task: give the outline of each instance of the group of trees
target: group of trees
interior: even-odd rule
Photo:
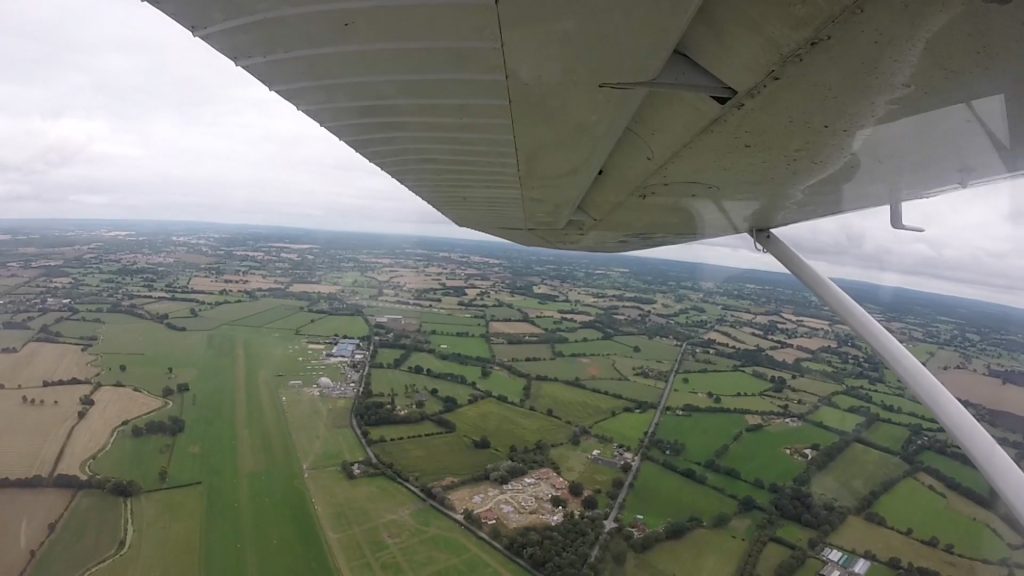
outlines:
[[[491,536],[507,550],[521,558],[532,567],[546,576],[591,576],[596,572],[590,567],[585,568],[591,550],[602,532],[602,519],[599,514],[577,514],[569,512],[560,524],[553,526],[523,528],[508,532],[492,531]]]
[[[148,435],[158,435],[175,436],[181,433],[185,430],[185,420],[179,416],[171,415],[166,420],[158,419],[153,419],[146,421],[143,425],[135,424],[131,427],[131,435],[136,438]]]
[[[780,516],[821,532],[830,532],[836,529],[845,520],[847,513],[843,508],[830,501],[819,503],[815,500],[810,492],[801,486],[782,486],[773,496],[771,503]]]
[[[29,397],[23,394],[21,397],[21,403],[24,405],[29,405],[33,406],[37,405],[42,406],[46,404],[46,400],[41,398],[37,400],[35,397]],[[52,403],[55,405],[59,404],[59,400],[53,398]]]
[[[16,478],[0,477],[0,488],[23,487],[54,487],[59,488],[104,490],[111,494],[127,498],[142,493],[142,486],[134,480],[129,480],[100,476],[93,476],[85,478],[74,475],[59,473],[53,476],[52,481],[42,474],[24,478]]]

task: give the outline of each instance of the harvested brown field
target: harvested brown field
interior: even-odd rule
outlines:
[[[726,335],[716,331],[707,332],[704,337],[718,344],[736,349],[751,349],[754,347],[738,341]]]
[[[34,342],[29,342],[19,352],[11,354],[0,354],[0,382],[6,389],[40,387],[43,380],[56,380],[74,377],[89,378],[98,373],[98,369],[90,365],[94,357],[82,351],[81,347],[75,345]]]
[[[333,293],[340,290],[339,286],[324,284],[295,283],[291,285],[287,290],[293,292],[314,293]]]
[[[96,391],[93,397],[95,404],[77,427],[73,430],[56,469],[57,473],[85,476],[81,471],[82,463],[104,448],[115,429],[123,422],[136,418],[159,408],[165,404],[162,400],[127,388],[110,386],[105,386]]]
[[[791,363],[791,364],[801,359],[810,357],[809,354],[793,348],[787,348],[783,349],[778,349],[767,352],[767,354],[777,360],[784,362]]]
[[[527,322],[509,321],[493,321],[489,323],[489,332],[497,334],[527,334],[544,333],[543,329]]]
[[[793,346],[813,351],[823,348],[836,346],[836,342],[822,338],[793,338],[785,341]]]
[[[970,401],[993,409],[1007,411],[1024,417],[1024,388],[1012,385],[1003,385],[999,379],[969,371],[956,369],[958,370],[941,371],[936,374],[937,378],[958,398]]]
[[[0,574],[9,575],[19,574],[31,558],[31,550],[38,550],[48,534],[48,524],[57,520],[70,503],[74,491],[69,489],[47,488],[0,488],[0,508],[3,512],[3,520],[0,524]]]
[[[224,289],[228,291],[243,291],[282,288],[282,285],[273,279],[257,275],[226,275],[219,277],[193,276],[188,284],[190,288],[197,291],[214,292]]]
[[[37,474],[48,474],[72,426],[77,420],[79,405],[78,398],[90,390],[90,385],[76,385],[20,390],[0,390],[0,477],[27,477]],[[22,401],[22,396],[36,400],[35,405]]]

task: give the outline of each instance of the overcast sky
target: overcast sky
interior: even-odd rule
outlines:
[[[0,52],[5,55],[0,81],[0,217],[22,217],[183,219],[480,238],[484,235],[458,227],[189,33],[148,5],[135,0],[35,0],[0,3]],[[865,211],[788,227],[782,236],[829,274],[1024,306],[1024,226],[1024,182],[956,193],[906,205],[905,221],[928,228],[924,235],[890,230],[887,209]],[[780,270],[770,257],[753,251],[749,237],[740,236],[644,252],[659,257]]]

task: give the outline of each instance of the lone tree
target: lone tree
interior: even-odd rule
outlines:
[[[123,363],[119,365],[119,371],[123,373],[126,372],[127,368],[127,366]]]
[[[24,404],[28,402],[28,398],[26,395],[22,395],[21,400],[23,404]]]
[[[172,368],[174,367],[169,366],[167,369],[168,376],[173,376],[174,369]]]
[[[161,395],[165,398],[169,397],[174,394],[175,390],[169,386],[166,385],[162,388]]]
[[[597,509],[599,503],[597,497],[593,494],[588,494],[583,498],[581,503],[584,509],[589,510],[593,510]]]
[[[584,489],[583,485],[579,482],[574,480],[569,483],[568,492],[574,497],[579,497],[583,495]]]

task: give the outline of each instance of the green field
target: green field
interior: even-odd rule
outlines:
[[[352,480],[333,470],[310,471],[308,480],[311,493],[317,504],[322,524],[339,573],[372,576],[390,576],[398,574],[442,574],[456,576],[525,576],[525,572],[502,555],[395,483],[381,476]]]
[[[901,450],[903,444],[910,434],[909,430],[901,426],[879,421],[874,424],[865,432],[863,437],[870,442],[897,452]]]
[[[201,516],[204,503],[204,494],[201,485],[146,494],[132,499],[133,537],[125,553],[94,573],[100,576],[160,575],[198,574],[201,570],[202,530],[197,529],[196,519]],[[310,569],[325,570],[329,568],[328,560],[325,553],[316,558],[294,560]],[[210,550],[209,554],[214,555],[218,552],[224,556],[242,555],[240,550],[232,554]],[[260,551],[247,551],[251,555],[261,556]],[[247,531],[260,529],[249,525]],[[257,572],[261,568],[253,567]]]
[[[786,404],[781,401],[774,402],[763,396],[720,396],[720,401],[716,402],[705,393],[698,393],[682,391],[674,388],[669,397],[668,406],[679,408],[685,408],[687,404],[699,407],[713,407],[733,409],[745,412],[758,412],[765,413],[782,411],[778,404]]]
[[[52,311],[50,312],[45,312],[39,315],[26,323],[34,330],[38,330],[45,325],[51,325],[70,314],[67,312],[62,312]]]
[[[79,492],[54,533],[48,540],[35,561],[29,574],[33,576],[61,576],[80,573],[99,562],[116,550],[122,534],[123,507],[121,499],[96,490],[87,490]]]
[[[324,317],[324,315],[303,311],[297,311],[292,314],[278,320],[269,323],[264,326],[266,328],[292,330],[296,330],[319,319]]]
[[[501,395],[505,396],[514,402],[518,402],[523,396],[523,389],[526,381],[522,378],[509,373],[503,369],[498,368],[494,368],[491,374],[485,378],[479,378],[476,380],[478,388],[489,391],[496,396]]]
[[[486,315],[488,320],[507,321],[513,321],[522,320],[524,316],[523,313],[516,309],[508,307],[490,307],[486,309]]]
[[[509,405],[493,399],[486,399],[446,414],[447,418],[456,423],[457,427],[456,434],[475,439],[485,435],[490,439],[494,448],[505,451],[513,444],[521,447],[531,445],[540,439],[551,444],[566,441],[571,434],[571,426],[567,424],[541,414]]]
[[[746,421],[741,414],[692,413],[684,416],[678,416],[674,414],[664,414],[655,433],[657,437],[667,440],[675,440],[685,444],[685,450],[682,455],[685,459],[700,463],[713,456],[716,449],[730,442],[734,434],[744,428]]]
[[[532,319],[532,324],[533,323],[548,332],[567,331],[578,329],[580,325],[573,321],[565,319],[552,317],[539,317]]]
[[[875,403],[894,406],[902,410],[902,413],[914,415],[929,420],[935,420],[934,416],[929,410],[919,403],[910,399],[894,395],[868,391],[867,393]]]
[[[663,388],[656,387],[649,384],[625,380],[588,380],[581,382],[588,388],[608,393],[617,394],[633,400],[655,404],[659,401],[663,391]]]
[[[925,451],[919,455],[918,460],[926,466],[937,469],[945,475],[954,478],[959,482],[983,496],[989,496],[992,491],[984,477],[974,468],[940,454],[930,451]]]
[[[623,518],[627,523],[639,516],[644,516],[643,521],[651,528],[659,527],[671,520],[684,520],[694,515],[706,521],[721,513],[732,514],[736,509],[736,501],[721,494],[707,487],[692,481],[652,462],[647,461],[642,464],[626,502]]]
[[[381,364],[386,367],[392,367],[393,362],[399,359],[404,352],[404,350],[396,348],[375,348],[375,357],[374,361]]]
[[[823,445],[829,444],[837,438],[835,434],[807,423],[796,426],[778,424],[745,434],[733,444],[723,458],[722,463],[740,470],[744,479],[750,480],[758,478],[767,483],[773,482],[780,483],[789,482],[805,468],[805,462],[787,454],[783,448],[802,449],[816,443]]]
[[[645,359],[663,361],[673,363],[679,353],[679,345],[661,340],[652,339],[645,336],[637,335],[631,335],[627,336],[617,336],[612,339],[630,348],[628,355],[638,358]],[[640,348],[638,353],[634,347]]]
[[[613,360],[606,357],[578,357],[574,358],[561,358],[529,362],[517,362],[513,364],[516,368],[530,374],[545,376],[562,380],[568,380],[613,379],[621,377],[620,373],[615,369]]]
[[[532,383],[532,391],[527,405],[545,414],[550,410],[553,414],[570,423],[588,425],[602,419],[607,418],[627,407],[632,406],[630,402],[558,382],[539,381]]]
[[[445,430],[430,420],[421,420],[423,421],[406,424],[398,424],[368,427],[366,428],[365,432],[368,439],[374,442],[384,442],[428,434],[436,434]]]
[[[817,576],[821,570],[825,567],[825,563],[819,559],[809,557],[794,574],[793,576]],[[872,573],[878,564],[873,564],[868,576],[876,576],[876,575]],[[880,573],[877,576],[882,576]]]
[[[774,542],[768,542],[757,560],[755,571],[756,576],[774,576],[776,567],[788,557],[791,551],[790,549]]]
[[[284,409],[287,416],[291,436],[303,467],[308,468],[336,465],[343,460],[358,460],[367,456],[355,433],[350,427],[350,411],[353,400],[342,398],[322,398],[313,396],[302,390],[289,388],[282,391]]]
[[[816,535],[815,531],[811,529],[794,522],[784,520],[779,525],[775,532],[777,537],[796,547],[805,547],[808,540]]]
[[[907,469],[907,465],[895,457],[854,442],[825,468],[812,477],[811,486],[812,491],[834,499],[839,503],[852,507],[875,487],[900,475]]]
[[[706,477],[706,484],[717,489],[738,500],[744,496],[749,495],[756,501],[764,506],[768,505],[772,496],[767,490],[758,488],[749,483],[724,474],[718,473],[687,461],[678,456],[671,457],[660,456],[672,462],[681,469],[689,468]]]
[[[758,394],[769,388],[769,383],[744,372],[734,371],[730,372],[682,373],[676,375],[674,390],[678,391],[703,393],[710,392],[720,395]]]
[[[472,386],[460,384],[440,379],[401,370],[378,368],[373,368],[371,372],[371,385],[374,395],[385,396],[395,392],[400,398],[406,398],[410,403],[414,401],[416,394],[420,392],[429,394],[434,389],[438,390],[437,396],[451,396],[457,399],[460,404],[464,404],[477,392]]]
[[[642,438],[646,433],[654,416],[654,410],[649,410],[639,413],[631,411],[625,412],[600,422],[591,427],[594,433],[609,437],[615,442],[634,448],[638,447]]]
[[[794,379],[789,379],[787,383],[790,387],[819,396],[827,396],[843,389],[841,385],[803,377],[799,377]]]
[[[259,327],[285,319],[299,311],[299,307],[292,305],[281,305],[231,322],[232,324],[240,326]]]
[[[853,553],[863,552],[869,550],[881,558],[897,557],[902,559],[905,564],[911,562],[918,566],[928,567],[940,571],[943,575],[996,576],[1005,576],[1006,569],[960,558],[940,551],[893,531],[868,522],[858,517],[850,516],[838,529],[828,537],[829,542]]]
[[[926,540],[933,536],[939,538],[940,546],[950,543],[954,544],[956,553],[977,559],[996,561],[1010,555],[1010,550],[1002,540],[984,524],[966,516],[950,507],[946,498],[932,491],[914,478],[906,478],[876,502],[872,509],[886,518],[887,522],[898,530],[913,529],[913,537],[920,540]]]
[[[202,305],[195,302],[169,300],[158,300],[142,305],[143,309],[153,314],[167,314],[171,317],[175,312],[186,311],[192,308],[198,308]]]
[[[478,326],[483,327],[486,323],[483,318],[471,316],[444,314],[435,312],[424,312],[420,317],[421,323],[434,324],[442,324],[466,326]]]
[[[469,357],[485,359],[491,359],[491,354],[489,345],[486,339],[478,337],[468,337],[437,335],[430,335],[428,338],[433,349],[437,352],[444,354],[457,354]]]
[[[677,540],[666,541],[641,554],[629,553],[625,567],[611,566],[604,576],[634,576],[645,575],[668,576],[720,576],[734,574],[739,567],[747,545],[745,541],[722,529],[698,529]]]
[[[503,362],[520,361],[530,359],[549,359],[553,357],[552,348],[550,344],[493,344],[492,348],[496,359]]]
[[[555,344],[554,348],[556,352],[566,356],[596,356],[623,355],[631,352],[630,348],[613,340],[592,340],[594,341],[563,343]]]
[[[489,376],[483,378],[481,367],[463,364],[448,360],[444,360],[430,354],[415,351],[401,367],[405,370],[410,370],[417,366],[421,366],[425,373],[442,373],[459,374],[467,378],[468,382],[475,382],[478,388],[491,391],[494,395],[503,394],[513,401],[518,401],[522,396],[522,390],[526,380],[495,367]]]
[[[852,407],[864,407],[878,415],[879,418],[896,424],[905,425],[919,424],[924,430],[937,430],[941,428],[934,423],[916,417],[908,414],[899,414],[849,396],[839,394],[831,397],[832,402],[841,409],[848,410]]]
[[[421,322],[420,327],[420,332],[427,334],[435,334],[459,336],[482,336],[487,333],[487,329],[483,326],[459,324],[433,323]]]
[[[566,337],[570,342],[576,342],[590,340],[598,340],[603,338],[604,334],[596,329],[588,328],[581,328],[577,330],[557,332],[559,334]]]
[[[422,483],[430,483],[447,478],[464,478],[482,471],[487,465],[504,459],[501,454],[492,449],[477,449],[472,446],[469,440],[463,437],[460,430],[453,434],[441,435],[376,444],[372,448],[380,459],[392,463],[416,481]]]
[[[560,474],[567,479],[579,481],[589,490],[601,489],[602,493],[607,493],[611,488],[612,479],[625,476],[619,469],[595,463],[590,457],[593,450],[600,450],[603,456],[610,456],[615,453],[613,447],[594,438],[587,437],[577,446],[568,443],[551,449],[551,458],[560,466]],[[607,497],[602,494],[602,504],[607,504]]]
[[[369,329],[364,319],[359,316],[327,316],[303,326],[297,331],[301,334],[327,337],[336,336],[352,338],[360,338],[369,334]]]
[[[806,416],[807,419],[822,424],[831,428],[847,432],[851,431],[865,419],[862,416],[827,406],[822,405],[813,412]]]
[[[304,304],[298,301],[268,298],[220,305],[208,310],[201,311],[198,317],[180,318],[174,320],[175,324],[186,327],[187,329],[200,331],[211,330],[224,324],[237,323],[249,317],[255,317],[269,310],[280,307],[290,307],[295,311]]]
[[[86,338],[96,336],[100,330],[104,325],[99,323],[70,320],[63,320],[51,326],[51,330],[56,334],[59,333],[61,337],[74,338]]]
[[[151,322],[137,321],[119,325],[116,330],[107,330],[97,349],[102,353],[103,381],[119,379],[158,394],[168,382],[189,381],[192,391],[172,399],[186,421],[186,431],[174,439],[152,436],[136,438],[120,433],[109,451],[97,459],[97,472],[140,480],[152,487],[159,466],[169,462],[169,484],[200,480],[202,485],[194,506],[177,506],[175,510],[189,510],[189,516],[180,523],[201,541],[175,561],[192,563],[176,573],[252,573],[279,574],[298,570],[309,574],[331,573],[331,564],[302,479],[302,463],[292,444],[282,392],[290,379],[301,379],[303,340],[292,333],[227,325],[207,332],[178,332]],[[116,368],[121,362],[127,365],[124,374]],[[166,368],[174,367],[174,376],[169,379]]]
[[[35,330],[5,329],[0,329],[0,349],[5,348],[14,348],[19,349],[35,335]]]

